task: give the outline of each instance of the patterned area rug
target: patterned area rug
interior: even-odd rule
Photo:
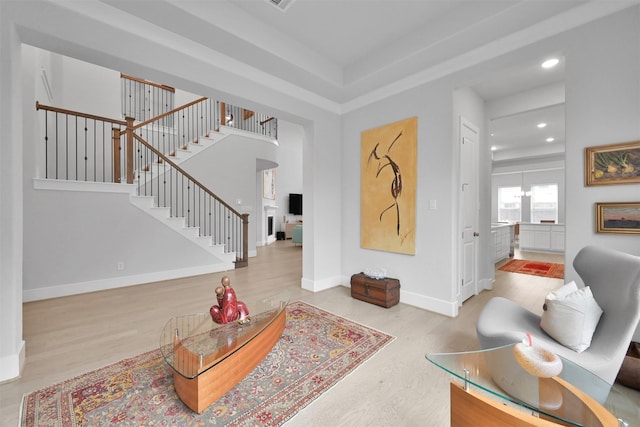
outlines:
[[[503,266],[499,268],[499,270],[509,272],[539,276],[551,278],[556,278],[560,279],[564,278],[564,264],[522,260],[514,259]]]
[[[149,352],[28,394],[23,397],[20,426],[105,426],[109,425],[200,426],[279,426],[348,374],[392,340],[391,336],[348,320],[302,302],[293,302],[287,308],[287,324],[280,340],[260,365],[235,387],[201,414],[193,412],[181,402],[174,389],[172,371],[163,360],[159,350]]]

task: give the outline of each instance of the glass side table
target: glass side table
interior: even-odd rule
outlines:
[[[266,299],[249,307],[249,318],[242,321],[220,324],[214,322],[208,312],[176,317],[169,320],[162,331],[160,339],[160,349],[165,361],[173,370],[173,376],[176,392],[182,401],[193,410],[200,413],[231,389],[257,366],[271,350],[279,339],[286,325],[286,309],[289,299],[283,296]]]
[[[610,385],[590,372],[561,357],[564,369],[558,376],[550,378],[541,378],[528,374],[517,362],[513,353],[514,344],[492,349],[458,353],[426,354],[427,360],[449,373],[462,380],[462,385],[451,382],[451,426],[537,426],[555,426],[560,425],[594,427],[616,427],[628,425],[605,409],[592,395],[601,396],[604,391],[608,392]],[[575,381],[588,386],[589,394],[576,386]]]

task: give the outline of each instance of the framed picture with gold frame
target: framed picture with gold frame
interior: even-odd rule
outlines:
[[[263,198],[273,200],[275,200],[276,184],[275,177],[276,169],[268,169],[263,171]]]
[[[640,202],[625,202],[621,203],[596,203],[596,233],[602,233],[631,234],[636,234],[640,235]]]
[[[640,183],[640,141],[631,142],[590,147],[585,147],[585,186],[599,185],[624,184]]]

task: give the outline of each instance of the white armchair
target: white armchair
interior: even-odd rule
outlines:
[[[574,260],[573,265],[583,282],[584,286],[590,286],[594,298],[603,311],[589,348],[579,353],[560,344],[544,332],[540,326],[541,317],[527,310],[510,300],[500,297],[492,298],[481,311],[477,325],[477,334],[481,348],[486,349],[522,341],[524,333],[529,332],[543,346],[570,361],[595,374],[610,385],[606,390],[596,390],[583,378],[576,378],[574,384],[600,401],[604,401],[619,371],[632,338],[640,320],[640,257],[609,249],[593,246],[588,246],[579,251]]]

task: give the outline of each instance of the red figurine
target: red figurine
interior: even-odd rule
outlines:
[[[210,313],[213,321],[217,323],[224,324],[232,322],[237,320],[241,322],[248,318],[249,313],[246,305],[243,301],[238,301],[235,292],[230,284],[230,279],[225,275],[221,280],[222,286],[215,289],[218,305],[213,305],[210,309]]]

